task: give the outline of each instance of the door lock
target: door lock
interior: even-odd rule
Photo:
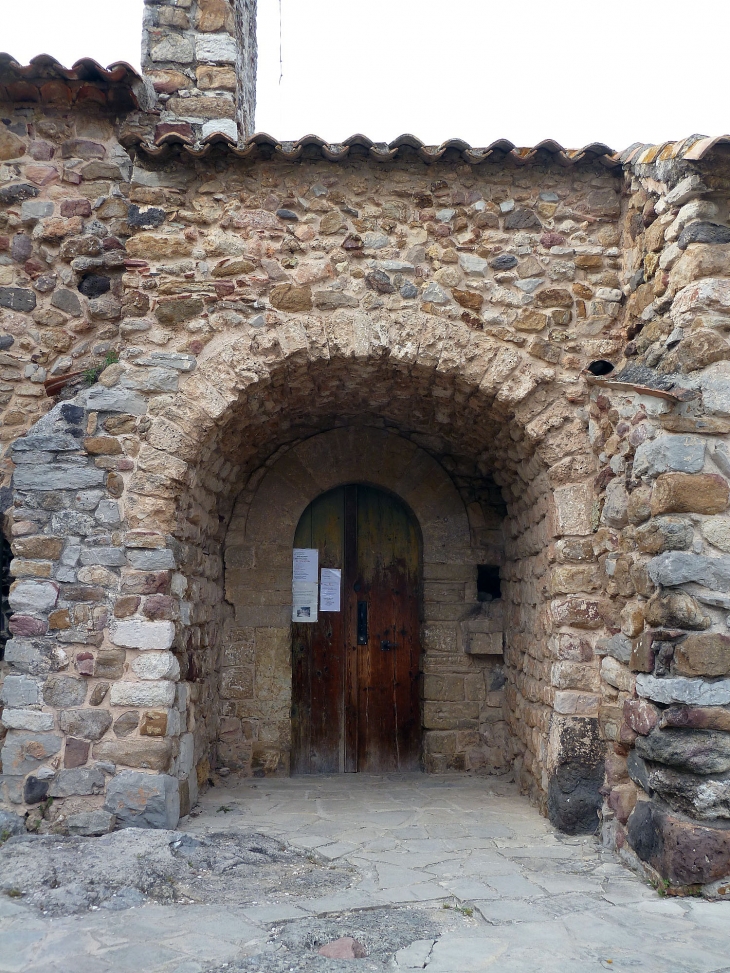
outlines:
[[[397,643],[386,640],[381,640],[381,651],[388,651],[397,648]]]

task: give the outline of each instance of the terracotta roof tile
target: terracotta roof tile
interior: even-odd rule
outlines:
[[[244,158],[263,153],[294,162],[309,154],[318,155],[336,163],[349,157],[366,155],[378,162],[387,162],[412,152],[428,164],[459,155],[465,162],[476,165],[488,159],[523,166],[547,157],[557,165],[572,166],[584,160],[596,160],[610,169],[623,165],[645,165],[667,160],[699,161],[718,145],[730,144],[730,135],[713,137],[694,135],[682,140],[658,145],[635,143],[619,153],[603,143],[593,142],[579,149],[567,149],[555,140],[547,139],[532,147],[520,147],[503,138],[483,147],[473,147],[463,140],[451,139],[437,145],[428,145],[407,132],[389,143],[375,142],[361,134],[356,134],[340,143],[331,143],[313,134],[294,141],[279,140],[266,133],[258,133],[239,145],[223,133],[213,133],[197,143],[181,133],[168,131],[149,141],[138,135],[129,142],[151,157],[163,155],[174,145],[194,157],[205,157],[215,145],[225,145],[234,156]],[[8,54],[0,53],[0,101],[76,105],[90,102],[105,105],[118,111],[137,109],[150,111],[156,106],[156,96],[150,83],[127,62],[116,62],[105,68],[91,58],[83,58],[67,69],[50,55],[40,54],[24,67]]]

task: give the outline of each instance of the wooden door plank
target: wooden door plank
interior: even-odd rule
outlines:
[[[358,769],[364,772],[383,772],[412,769],[418,766],[420,742],[420,719],[419,680],[420,658],[419,615],[420,535],[413,516],[400,500],[378,489],[360,486],[358,490],[358,568],[363,587],[367,593],[370,615],[370,632],[367,646],[360,646],[358,672],[360,684],[358,697],[359,719],[358,748],[359,756]],[[394,648],[382,649],[382,642],[395,644]]]
[[[344,522],[343,619],[345,663],[345,704],[344,757],[344,772],[349,773],[356,772],[358,767],[358,661],[357,627],[359,592],[357,556],[357,486],[345,486]]]
[[[293,669],[293,772],[305,774],[342,772],[344,768],[344,635],[343,612],[319,613],[317,623],[292,623]],[[318,548],[320,567],[343,568],[344,523],[344,488],[338,488],[316,499],[301,518],[295,537],[295,546]]]

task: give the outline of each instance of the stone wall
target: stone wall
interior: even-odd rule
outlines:
[[[287,765],[285,574],[275,573],[259,591],[246,573],[249,519],[265,482],[298,456],[299,443],[357,427],[431,463],[420,504],[443,482],[460,514],[465,547],[446,529],[439,557],[424,560],[424,758],[429,769],[489,771],[513,765],[521,784],[565,831],[595,828],[605,765],[605,834],[677,883],[714,881],[716,874],[667,861],[662,835],[708,833],[722,872],[726,811],[725,723],[728,459],[726,244],[727,183],[721,149],[702,162],[635,159],[613,168],[587,157],[562,167],[544,150],[523,167],[506,157],[468,164],[456,150],[431,167],[406,146],[384,165],[355,150],[331,163],[316,146],[295,156],[250,143],[244,155],[209,145],[201,158],[175,146],[151,148],[155,119],[29,105],[3,107],[0,178],[0,284],[4,473],[16,491],[5,521],[14,546],[13,631],[3,692],[3,801],[23,813],[55,796],[42,827],[101,830],[113,821],[158,824],[185,812],[220,760],[255,772],[281,773]],[[502,562],[502,615],[475,602],[475,565]],[[480,660],[476,652],[504,631],[504,664]],[[289,526],[315,494],[305,479],[298,484]],[[599,358],[618,365],[608,376],[584,371]],[[401,484],[426,536],[429,517]],[[345,477],[346,456],[340,455],[331,475]]]
[[[621,630],[600,645],[602,690],[601,729],[614,749],[607,764],[605,828],[625,854],[676,885],[704,885],[726,877],[730,868],[730,795],[727,708],[730,698],[730,637],[728,633],[728,499],[730,411],[726,301],[730,231],[725,224],[730,187],[726,157],[721,150],[711,168],[651,159],[634,167],[631,197],[625,219],[628,343],[617,379],[596,379],[591,398],[591,436],[600,464],[598,479],[606,496],[593,544],[608,593],[618,592],[626,602],[616,623]]]
[[[158,94],[161,112],[155,131],[158,138],[173,133],[193,142],[221,134],[235,143],[250,136],[254,130],[257,49],[256,44],[256,0],[146,0],[142,46],[142,68]]]

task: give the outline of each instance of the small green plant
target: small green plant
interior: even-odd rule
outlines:
[[[83,374],[85,383],[90,386],[95,384],[103,371],[109,366],[118,362],[119,358],[118,353],[112,350],[108,352],[101,363],[85,370]]]
[[[2,844],[8,840],[11,836],[11,832],[5,828],[4,830],[0,831],[0,844]]]
[[[23,894],[21,890],[17,888],[11,888],[6,891],[6,895],[12,898],[17,898],[22,897]]]
[[[229,813],[233,811],[233,808],[227,805],[222,805],[218,808],[216,813]]]

